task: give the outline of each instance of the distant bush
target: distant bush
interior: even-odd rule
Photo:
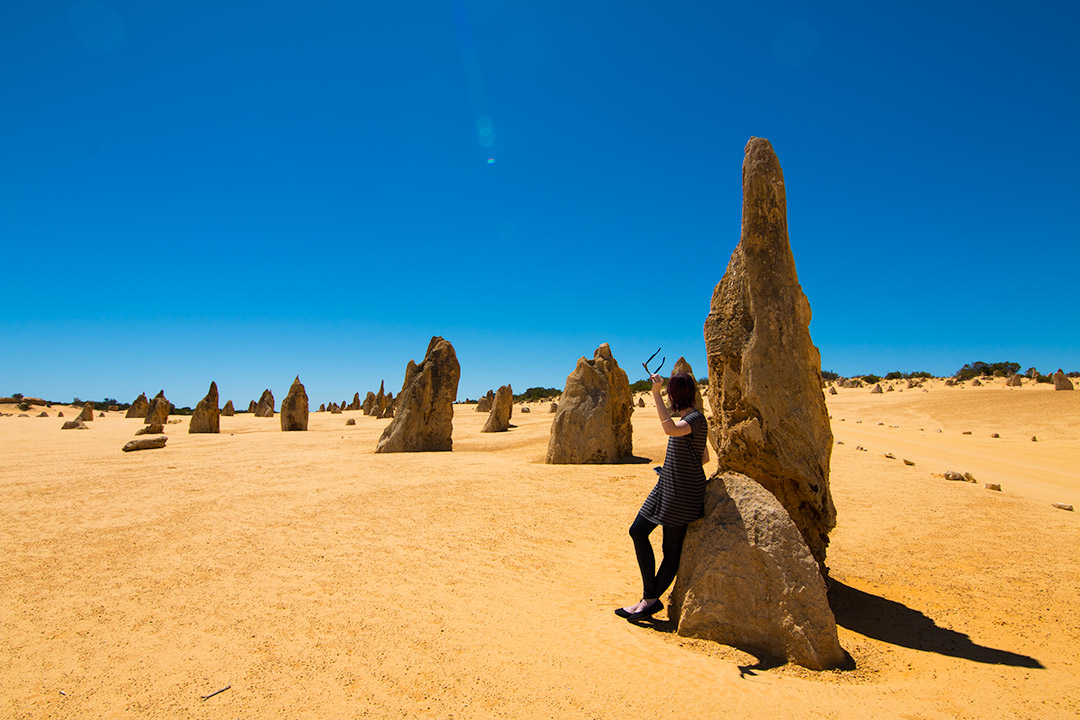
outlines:
[[[979,376],[987,377],[994,376],[1010,376],[1018,371],[1020,367],[1020,363],[1010,362],[986,363],[981,361],[977,361],[965,365],[955,373],[954,377],[959,380],[969,380]]]
[[[635,382],[630,385],[631,392],[640,392],[647,391],[651,390],[652,386],[652,382],[647,379],[641,380]]]
[[[31,406],[27,403],[23,402],[17,405],[18,409],[21,411],[29,411]]]
[[[563,392],[557,388],[532,387],[520,394],[513,395],[513,400],[516,402],[540,401],[557,397]]]
[[[822,370],[821,373],[823,380],[829,381],[833,381],[837,380],[840,376],[836,373],[831,371]]]
[[[23,399],[24,395],[21,393],[14,393],[10,396],[16,400],[20,401]]]
[[[871,374],[861,376],[863,381],[867,384],[875,384],[881,381],[881,377]]]
[[[884,378],[886,380],[899,380],[904,378],[904,374],[899,371],[893,371],[888,373]]]
[[[1049,375],[1037,374],[1035,378],[1037,383],[1053,383],[1053,377]]]

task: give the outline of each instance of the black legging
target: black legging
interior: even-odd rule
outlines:
[[[655,556],[648,536],[658,526],[639,514],[629,529],[629,533],[634,543],[636,554],[643,580],[643,598],[659,598],[668,588],[674,580],[678,570],[682,546],[687,529],[687,525],[664,525],[662,542],[663,558],[658,572],[655,571]]]

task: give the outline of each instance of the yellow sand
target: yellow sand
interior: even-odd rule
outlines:
[[[634,412],[634,449],[650,463],[600,466],[543,465],[551,416],[545,403],[514,415],[509,433],[480,434],[486,415],[460,405],[455,416],[453,453],[375,455],[372,450],[385,423],[354,412],[312,414],[309,433],[280,433],[278,418],[223,417],[221,435],[187,435],[186,420],[169,426],[167,448],[126,454],[119,449],[143,423],[112,412],[85,431],[60,431],[57,418],[0,417],[0,718],[634,718],[1075,718],[1080,712],[1079,515],[1053,508],[1050,502],[1080,503],[1080,392],[1054,392],[1046,386],[944,388],[940,380],[921,390],[871,395],[866,387],[828,397],[835,435],[832,486],[840,520],[829,551],[842,644],[855,660],[855,670],[817,673],[794,667],[748,669],[754,658],[730,648],[677,637],[665,621],[650,630],[615,618],[613,608],[634,601],[640,582],[626,530],[653,482],[665,441],[651,407]],[[978,484],[947,482],[939,474],[950,469],[973,472]],[[1001,493],[983,489],[983,481],[1001,483]]]

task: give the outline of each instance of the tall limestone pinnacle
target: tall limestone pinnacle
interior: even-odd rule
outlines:
[[[819,352],[809,337],[810,305],[799,284],[787,230],[785,183],[780,165],[768,139],[751,138],[746,147],[742,173],[744,194],[741,238],[731,257],[725,275],[715,289],[704,328],[713,430],[720,442],[717,452],[720,469],[745,474],[765,486],[785,507],[823,571],[829,533],[836,523],[836,514],[829,487],[829,466],[833,439],[822,389]]]

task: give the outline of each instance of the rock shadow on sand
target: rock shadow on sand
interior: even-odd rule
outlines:
[[[903,647],[985,663],[1044,670],[1044,665],[1033,657],[977,644],[966,634],[938,626],[930,617],[901,603],[868,593],[833,579],[829,584],[829,600],[838,625],[867,637]]]

